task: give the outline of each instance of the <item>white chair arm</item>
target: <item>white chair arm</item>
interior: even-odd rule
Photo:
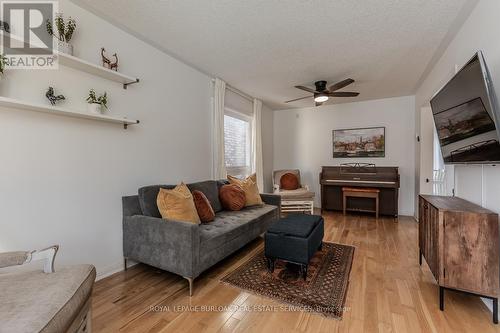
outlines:
[[[28,263],[32,261],[44,260],[44,267],[43,269],[45,273],[55,273],[54,265],[55,257],[58,251],[59,247],[58,245],[55,245],[41,250],[33,251],[28,254],[28,257],[24,263]]]
[[[44,260],[44,273],[54,273],[54,262],[56,254],[59,248],[58,244],[48,248],[36,251],[18,251],[14,252],[0,253],[0,268],[3,268],[18,265],[23,265],[29,263],[33,261]]]
[[[273,193],[275,194],[279,194],[280,190],[280,185],[278,184],[274,184],[273,187]]]
[[[303,185],[304,188],[308,191],[310,191],[310,189],[308,185]]]

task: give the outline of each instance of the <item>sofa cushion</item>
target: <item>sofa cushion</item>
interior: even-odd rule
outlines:
[[[238,211],[242,209],[245,205],[246,200],[245,193],[241,187],[235,184],[228,184],[221,187],[219,192],[219,196],[221,203],[225,210],[232,211]]]
[[[314,199],[315,193],[310,191],[306,188],[302,187],[295,190],[280,190],[279,195],[281,196],[282,200],[312,200],[313,197]]]
[[[175,188],[175,185],[153,185],[149,186],[139,188],[138,193],[139,201],[142,212],[143,215],[148,216],[161,218],[161,215],[158,209],[157,202],[157,198],[160,188],[167,189],[171,189]]]
[[[171,190],[161,189],[158,194],[157,201],[158,208],[163,219],[186,222],[200,224],[200,220],[193,198],[192,193],[184,183],[181,183]]]
[[[65,332],[90,296],[96,275],[95,268],[90,265],[78,265],[74,266],[67,266],[59,269],[54,273],[47,274],[42,271],[35,271],[0,274],[0,332]]]
[[[195,206],[200,219],[202,223],[205,223],[213,221],[215,217],[215,214],[213,209],[209,201],[206,197],[203,192],[196,190],[195,189],[192,193],[193,198]]]
[[[242,188],[245,193],[246,200],[245,205],[246,207],[250,206],[259,205],[263,204],[262,198],[261,200],[259,189],[257,185],[256,173],[255,173],[244,179],[239,179],[239,178],[228,175],[228,179],[231,184],[237,184]]]
[[[215,220],[208,224],[203,224],[199,226],[200,236],[200,253],[212,250],[219,247],[251,229],[256,224],[261,220],[275,214],[276,206],[268,205],[248,207],[238,211],[223,211],[216,214]]]
[[[210,203],[215,213],[216,213],[222,210],[222,206],[219,197],[219,190],[216,181],[212,180],[207,180],[209,181],[204,181],[195,183],[187,184],[188,188],[193,192],[193,191],[197,190],[201,192],[206,196]]]
[[[161,218],[161,215],[158,209],[156,201],[160,188],[167,189],[171,189],[175,188],[175,185],[152,185],[139,188],[138,193],[139,201],[142,212],[143,215],[148,216]],[[218,195],[218,182],[211,180],[199,182],[188,184],[187,185],[190,191],[198,190],[204,193],[207,198],[210,202],[215,214],[223,209],[222,208]]]

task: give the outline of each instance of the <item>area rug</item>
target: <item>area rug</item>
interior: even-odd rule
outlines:
[[[354,253],[354,247],[345,245],[324,242],[322,250],[316,252],[309,265],[306,281],[301,277],[299,266],[278,260],[275,264],[275,269],[272,274],[268,271],[266,259],[262,250],[242,265],[220,280],[224,283],[235,286],[255,294],[269,297],[296,307],[300,310],[316,312],[328,317],[341,319],[344,311],[344,305],[349,283],[349,279]]]

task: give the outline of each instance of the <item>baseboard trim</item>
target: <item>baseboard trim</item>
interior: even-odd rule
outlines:
[[[122,260],[121,262],[110,265],[105,268],[101,270],[98,270],[96,276],[96,281],[98,281],[105,278],[110,276],[116,273],[124,271],[124,264]],[[131,260],[128,260],[127,264],[127,268],[131,268],[139,263]]]

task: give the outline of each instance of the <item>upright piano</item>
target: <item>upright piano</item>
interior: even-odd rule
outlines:
[[[343,210],[343,202],[342,187],[355,187],[374,188],[379,189],[379,212],[383,215],[389,215],[397,217],[398,213],[398,196],[400,184],[400,176],[398,172],[398,167],[379,167],[372,164],[365,164],[354,163],[337,166],[323,166],[320,174],[321,200],[321,206],[322,210]],[[348,204],[350,210],[367,211],[374,211],[375,201],[369,198],[359,198],[349,198]]]

